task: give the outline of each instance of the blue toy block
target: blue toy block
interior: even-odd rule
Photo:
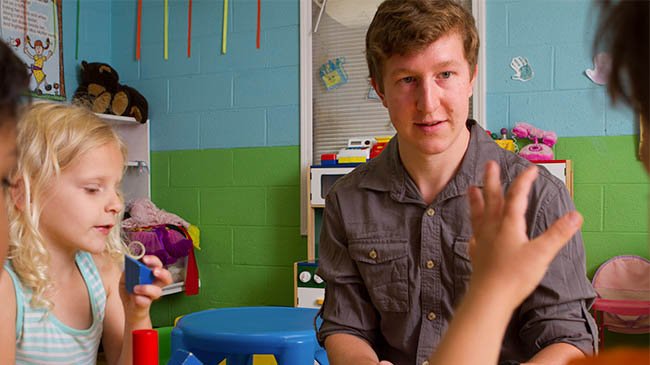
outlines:
[[[201,365],[203,364],[193,353],[182,350],[177,350],[173,355],[167,365]]]
[[[152,270],[140,262],[134,259],[127,255],[125,255],[125,264],[126,288],[129,293],[133,294],[133,290],[134,286],[139,285],[152,284],[155,279]]]

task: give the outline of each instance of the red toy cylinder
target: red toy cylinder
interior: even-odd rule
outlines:
[[[158,365],[159,361],[158,352],[158,335],[157,331],[149,329],[144,329],[140,330],[134,330],[132,333],[133,365]]]

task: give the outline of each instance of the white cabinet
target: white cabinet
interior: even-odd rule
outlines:
[[[125,202],[135,198],[150,198],[150,162],[149,121],[143,124],[137,122],[134,118],[104,114],[96,114],[103,120],[110,124],[126,145],[128,149],[128,158],[127,167],[121,188],[124,195]]]

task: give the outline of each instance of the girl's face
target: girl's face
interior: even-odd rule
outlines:
[[[44,236],[48,249],[61,249],[66,251],[81,250],[92,253],[100,253],[104,251],[106,242],[106,237],[113,226],[119,223],[116,217],[123,207],[119,194],[119,188],[122,178],[124,162],[123,157],[116,143],[111,143],[89,150],[81,155],[56,178],[50,185],[51,189],[43,199],[42,213],[40,219],[40,232]]]
[[[5,120],[0,128],[0,176],[2,187],[0,194],[0,264],[4,264],[7,254],[9,236],[8,232],[7,203],[6,201],[9,188],[11,184],[9,173],[10,174],[16,163],[16,129],[14,120]]]

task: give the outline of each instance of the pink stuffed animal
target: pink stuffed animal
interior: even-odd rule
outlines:
[[[521,122],[516,123],[512,131],[515,136],[519,138],[527,138],[535,142],[525,146],[520,150],[519,155],[531,161],[546,161],[554,159],[554,154],[552,148],[557,142],[557,136],[555,132],[551,131],[546,131],[535,127],[526,123]],[[538,143],[540,138],[543,143]]]

